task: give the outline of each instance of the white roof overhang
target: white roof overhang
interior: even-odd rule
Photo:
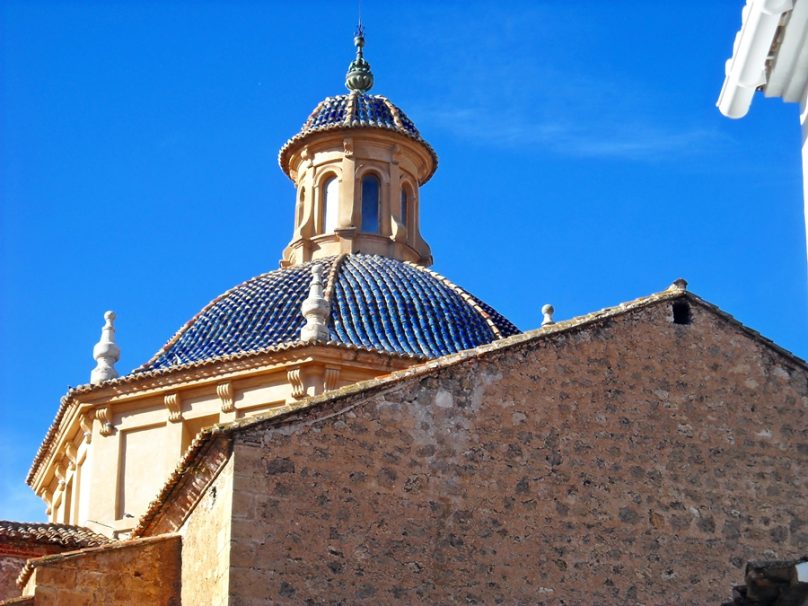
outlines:
[[[806,87],[808,80],[808,1],[795,0],[793,8],[784,27],[764,91],[765,97],[780,97],[787,102],[801,102],[805,101]]]
[[[735,38],[732,57],[726,62],[726,77],[717,104],[722,114],[732,118],[741,118],[748,112],[754,93],[757,88],[766,84],[766,62],[784,13],[790,11],[798,0],[748,0],[742,11],[742,26]],[[808,0],[802,0],[803,5]]]

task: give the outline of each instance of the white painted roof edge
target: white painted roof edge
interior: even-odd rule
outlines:
[[[742,25],[734,40],[732,57],[726,62],[726,75],[717,104],[722,114],[731,118],[741,118],[748,113],[755,90],[766,82],[765,63],[770,51],[782,14],[793,8],[793,0],[747,0],[742,12]]]

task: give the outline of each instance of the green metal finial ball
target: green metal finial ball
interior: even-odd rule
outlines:
[[[365,42],[363,31],[360,25],[354,38],[354,43],[357,48],[356,58],[351,63],[347,72],[345,84],[348,90],[365,93],[371,89],[374,82],[374,78],[369,64],[364,58],[362,50]]]

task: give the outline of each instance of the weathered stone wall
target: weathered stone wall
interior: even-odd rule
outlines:
[[[90,604],[102,604],[110,606],[129,606],[133,604],[178,606],[180,602],[180,559],[181,537],[174,535],[135,540],[63,554],[50,556],[30,561],[34,566],[23,591],[25,595],[34,596],[35,605],[57,604],[61,606],[76,606]]]
[[[59,553],[69,549],[59,545],[46,544],[22,540],[0,541],[0,601],[19,596],[20,590],[15,582],[28,559],[41,557],[45,555]]]
[[[187,604],[226,604],[228,600],[230,553],[230,537],[233,491],[233,462],[232,457],[225,465],[213,483],[207,490],[180,531],[183,536],[182,581],[182,603]]]
[[[808,371],[796,361],[778,353],[705,308],[692,306],[692,325],[672,324],[670,301],[517,345],[379,390],[338,399],[272,425],[260,425],[236,435],[230,595],[234,604],[299,603],[376,603],[684,604],[717,604],[727,599],[746,559],[800,556],[808,545],[808,426]]]
[[[16,584],[16,580],[24,565],[26,560],[24,556],[10,555],[0,555],[0,601],[20,595],[20,591]]]

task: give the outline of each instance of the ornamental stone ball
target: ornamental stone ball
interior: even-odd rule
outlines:
[[[541,311],[543,315],[543,319],[541,325],[542,327],[554,324],[553,316],[554,312],[554,308],[551,304],[546,304],[542,306]]]

